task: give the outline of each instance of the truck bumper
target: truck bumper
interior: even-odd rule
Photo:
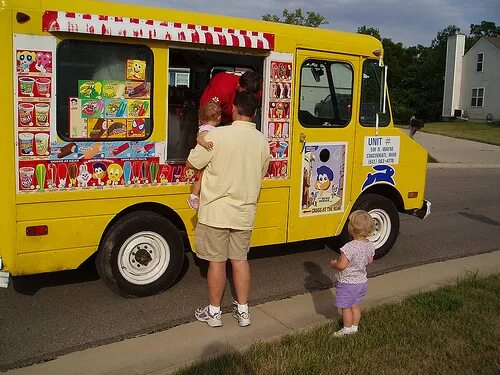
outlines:
[[[428,201],[424,199],[422,207],[418,209],[409,210],[408,213],[421,219],[425,219],[431,212],[431,202]]]

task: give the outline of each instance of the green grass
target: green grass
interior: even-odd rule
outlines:
[[[197,374],[239,374],[243,375],[302,374],[474,374],[498,374],[500,370],[500,273],[486,278],[472,276],[451,286],[446,286],[433,292],[417,294],[400,302],[383,305],[364,312],[358,334],[337,339],[331,335],[340,328],[340,322],[335,321],[303,333],[286,336],[276,342],[255,344],[243,353],[233,352],[180,371],[178,375]]]
[[[425,123],[424,127],[418,131],[420,131],[452,137],[496,145],[500,145],[500,125],[494,125],[485,123],[463,122],[436,122],[432,123]],[[403,127],[408,128],[408,125]]]

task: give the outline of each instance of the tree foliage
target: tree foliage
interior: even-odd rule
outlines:
[[[466,39],[466,52],[482,37],[496,37],[500,36],[500,26],[497,27],[494,22],[482,21],[481,24],[470,24],[470,35]]]
[[[266,21],[276,22],[290,24],[306,26],[313,27],[318,27],[321,25],[328,24],[327,19],[318,13],[312,12],[306,12],[306,15],[304,15],[301,8],[299,8],[294,11],[290,12],[286,9],[283,10],[282,18],[276,15],[266,14],[261,18]]]
[[[470,27],[470,37],[477,40],[484,36],[488,36],[495,37],[500,36],[500,26],[496,26],[495,22],[482,21],[481,24],[471,24]]]
[[[439,31],[428,48],[421,45],[406,47],[400,42],[394,42],[389,38],[383,38],[379,29],[364,25],[357,28],[357,33],[370,35],[380,40],[384,47],[384,61],[389,68],[388,83],[390,89],[392,112],[395,123],[402,124],[409,124],[410,116],[415,115],[427,121],[438,121],[441,117],[446,59],[447,43],[448,37],[460,33],[460,28],[455,25],[450,25]],[[324,16],[314,12],[307,12],[304,16],[301,7],[292,12],[284,8],[282,17],[271,14],[265,14],[262,19],[268,21],[313,27],[317,27],[329,23]],[[483,21],[479,24],[470,24],[470,35],[466,36],[466,52],[483,36],[500,36],[500,27],[493,22]]]
[[[366,25],[357,28],[357,33],[361,34],[370,35],[380,40],[381,40],[381,37],[379,29],[371,27],[367,27]]]
[[[384,47],[384,63],[389,67],[388,82],[391,98],[391,104],[394,121],[398,124],[408,124],[411,116],[415,115],[422,118],[426,121],[437,121],[441,118],[447,46],[448,37],[461,32],[460,28],[455,25],[450,25],[438,32],[436,36],[432,41],[430,47],[418,46],[405,47],[400,43],[394,42],[389,38],[382,38],[378,29],[364,25],[358,28],[358,33],[371,35],[381,40]],[[466,37],[466,51],[472,47],[482,36],[500,36],[500,26],[496,27],[496,23],[484,21],[477,25],[471,23],[470,35]]]

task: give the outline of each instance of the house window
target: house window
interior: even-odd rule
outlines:
[[[483,53],[479,53],[477,56],[477,72],[482,72],[483,70],[483,63],[484,55]]]
[[[483,106],[484,92],[484,88],[474,88],[472,89],[471,106],[474,107],[481,107]]]

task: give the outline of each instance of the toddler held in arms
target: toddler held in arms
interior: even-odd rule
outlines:
[[[205,140],[206,134],[220,124],[221,120],[221,108],[217,103],[210,101],[201,108],[199,112],[199,125],[200,123],[198,134],[196,139],[198,144],[206,149],[206,150],[211,151],[213,147],[213,142]],[[199,197],[201,189],[201,182],[203,174],[203,170],[201,170],[198,179],[194,182],[193,190],[187,201],[188,205],[194,210],[198,210],[199,206]]]

